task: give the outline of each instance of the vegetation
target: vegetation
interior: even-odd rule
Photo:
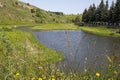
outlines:
[[[120,29],[110,29],[103,27],[92,27],[86,26],[84,27],[79,27],[80,29],[86,32],[98,35],[106,36],[119,37],[120,37],[119,30]]]
[[[36,30],[78,30],[78,26],[77,26],[73,24],[64,24],[58,23],[60,24],[56,23],[51,23],[53,24],[43,24],[39,26],[36,26],[31,29]]]
[[[77,15],[75,19],[73,21],[74,23],[78,23],[82,21],[82,15]]]
[[[0,34],[0,79],[3,80],[19,80],[21,79],[26,80],[24,79],[30,80],[32,76],[37,78],[41,76],[42,72],[41,70],[40,72],[40,67],[42,66],[46,66],[55,63],[64,59],[64,56],[59,52],[57,52],[48,48],[42,44],[35,40],[34,36],[29,33],[16,30],[12,29],[1,29]]]
[[[0,24],[11,24],[22,23],[26,23],[35,22],[33,20],[35,19],[31,16],[33,15],[31,14],[29,9],[34,7],[32,6],[28,6],[26,3],[20,2],[17,0],[7,0],[9,1],[4,0],[0,0],[0,2],[2,5],[6,5],[5,6],[1,6],[0,9]]]
[[[57,23],[69,23],[73,21],[76,16],[77,15],[66,15],[61,12],[56,12],[46,11],[31,5],[29,3],[25,3],[17,0],[10,0],[8,1],[4,0],[0,0],[0,5],[1,3],[0,10],[0,24],[22,24],[37,23],[54,23],[52,22]]]
[[[109,25],[113,25],[116,24],[114,25],[119,26],[120,18],[120,0],[117,0],[115,4],[113,0],[111,7],[110,8],[109,10],[108,0],[106,2],[106,4],[104,4],[104,0],[101,0],[100,4],[99,4],[97,8],[95,5],[96,4],[90,5],[89,9],[85,9],[83,13],[82,21],[86,22],[87,23],[93,23],[97,22],[100,23],[98,22],[103,23],[108,23]]]

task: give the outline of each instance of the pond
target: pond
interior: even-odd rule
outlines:
[[[116,65],[120,60],[120,40],[119,38],[107,37],[99,36],[87,33],[79,30],[80,31],[70,30],[59,30],[55,31],[34,31],[32,32],[36,35],[36,39],[50,48],[54,49],[54,50],[62,52],[66,58],[65,60],[60,62],[56,64],[59,68],[69,71],[73,70],[76,71],[86,69],[97,70],[101,70],[105,68],[108,64],[109,62],[106,56],[114,57],[115,63]]]

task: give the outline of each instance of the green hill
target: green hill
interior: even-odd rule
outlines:
[[[0,24],[12,24],[19,23],[30,22],[34,22],[34,18],[33,18],[31,13],[30,10],[32,8],[36,8],[33,6],[31,6],[22,2],[20,2],[17,0],[0,0],[0,6],[1,4],[0,9]]]
[[[75,15],[65,15],[61,12],[56,12],[46,11],[41,9],[29,4],[30,3],[26,3],[16,0],[0,0],[0,24],[16,24],[20,23],[18,24],[25,23],[49,23],[47,22],[52,23],[50,22],[54,23],[52,22],[59,23],[63,23],[70,22],[77,16]]]

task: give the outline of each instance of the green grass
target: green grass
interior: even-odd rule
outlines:
[[[102,27],[93,27],[83,26],[85,27],[80,27],[78,28],[86,32],[98,35],[105,36],[119,37],[120,37],[120,34],[115,32],[119,31],[117,29],[113,29]]]
[[[41,75],[42,71],[40,71],[40,67],[43,66],[47,66],[47,65],[55,63],[64,59],[65,57],[59,52],[53,51],[55,50],[50,49],[44,45],[35,40],[35,38],[32,34],[25,32],[24,32],[17,30],[12,29],[10,30],[5,31],[1,30],[0,33],[0,79],[3,80],[6,78],[6,79],[11,80],[18,80],[23,79],[30,80],[32,76],[33,77],[37,77],[37,78]],[[16,75],[16,73],[19,73],[20,75],[18,78]]]
[[[33,27],[32,29],[35,30],[78,30],[78,26],[77,26],[73,24],[66,24],[56,23],[53,23],[49,24],[42,24],[38,26]]]

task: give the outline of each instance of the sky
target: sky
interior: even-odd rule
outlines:
[[[31,3],[30,4],[38,7],[45,10],[49,11],[62,12],[66,14],[79,14],[83,13],[84,9],[89,7],[91,4],[95,3],[97,6],[99,4],[101,0],[19,0],[27,3]],[[112,0],[108,0],[110,4],[112,1]]]

